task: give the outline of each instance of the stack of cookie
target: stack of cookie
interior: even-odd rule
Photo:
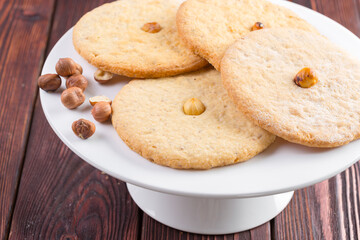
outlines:
[[[275,135],[292,142],[313,147],[337,147],[360,137],[360,63],[318,33],[315,28],[289,10],[264,0],[188,0],[180,6],[173,0],[121,0],[99,7],[83,16],[74,29],[73,40],[76,50],[91,64],[102,70],[130,77],[144,79],[132,81],[120,90],[113,102],[112,124],[120,136],[129,147],[151,161],[166,166],[183,169],[207,169],[246,161],[267,148],[275,139]],[[209,63],[215,68],[205,67]]]

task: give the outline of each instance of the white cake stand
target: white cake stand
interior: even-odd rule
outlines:
[[[118,136],[110,123],[104,124],[96,123],[97,130],[93,137],[85,141],[80,139],[74,135],[71,129],[72,122],[80,118],[92,119],[90,112],[91,107],[87,102],[75,110],[68,110],[61,104],[60,97],[61,91],[65,88],[64,84],[56,93],[47,93],[41,90],[40,94],[42,106],[48,121],[61,140],[73,151],[88,163],[110,175],[126,182],[130,193],[134,200],[144,212],[162,223],[184,231],[207,234],[223,234],[243,231],[260,225],[273,218],[286,207],[292,197],[294,190],[311,185],[336,175],[356,162],[360,157],[360,141],[356,141],[345,146],[333,149],[315,149],[289,143],[283,140],[279,139],[266,151],[249,161],[231,166],[202,171],[177,170],[156,165],[138,155],[130,150]],[[49,55],[43,68],[42,74],[56,72],[54,67],[59,57],[70,57],[83,66],[85,75],[90,81],[89,86],[85,92],[87,98],[97,95],[105,95],[113,99],[121,87],[129,81],[125,79],[104,85],[99,84],[92,80],[95,69],[77,54],[72,45],[72,30],[69,30],[58,42]],[[324,35],[360,59],[360,40],[348,30],[324,16],[293,3],[278,0],[273,2],[286,6],[311,23]]]

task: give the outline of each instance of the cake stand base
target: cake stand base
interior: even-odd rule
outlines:
[[[226,199],[216,198],[187,197],[157,192],[129,184],[127,184],[128,189],[133,199],[142,210],[151,217],[160,222],[176,229],[188,232],[203,234],[226,234],[244,231],[258,226],[268,221],[277,215],[287,206],[291,199],[294,192],[290,192],[262,197]]]

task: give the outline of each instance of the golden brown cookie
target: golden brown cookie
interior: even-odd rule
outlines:
[[[177,23],[179,34],[184,41],[193,51],[206,59],[218,70],[220,70],[220,62],[227,48],[238,39],[248,33],[257,22],[261,22],[265,28],[280,28],[284,27],[291,28],[296,28],[316,32],[315,28],[304,20],[298,17],[295,13],[288,9],[271,3],[265,0],[193,0],[188,0],[180,6],[177,15]]]
[[[231,101],[221,83],[220,73],[212,69],[206,69],[197,72],[170,78],[151,80],[134,80],[122,88],[112,103],[113,110],[112,123],[119,135],[130,148],[144,157],[161,165],[182,169],[207,169],[246,161],[267,148],[274,141],[275,136],[258,127],[246,118],[235,106]],[[197,111],[201,112],[201,104],[205,106],[205,111],[199,115],[185,115],[183,105],[190,102],[190,106],[186,105],[185,110],[193,113]],[[197,99],[194,106],[189,100],[193,98]]]
[[[187,49],[180,40],[176,28],[175,18],[178,5],[176,1],[160,0],[122,0],[106,4],[99,7],[84,15],[75,26],[73,32],[73,43],[79,54],[83,57],[91,64],[103,70],[122,75],[141,78],[170,76],[196,70],[206,65],[206,61],[192,53],[191,50]]]
[[[360,137],[360,62],[334,45],[331,41],[317,34],[294,29],[268,29],[250,33],[243,38],[239,40],[228,49],[222,61],[221,68],[222,79],[225,87],[236,105],[256,124],[272,133],[289,141],[313,147],[334,147],[346,144]],[[295,77],[304,68],[310,68],[312,72],[318,79],[312,87],[306,88],[297,85],[307,74]]]

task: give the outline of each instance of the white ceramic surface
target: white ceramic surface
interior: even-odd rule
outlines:
[[[254,198],[230,199],[195,198],[186,196],[179,196],[153,191],[127,184],[129,192],[135,202],[146,214],[160,222],[169,226],[183,231],[201,234],[226,234],[244,231],[258,226],[268,221],[281,212],[287,206],[293,195],[293,191],[280,194]]]
[[[85,141],[80,139],[73,134],[71,127],[73,121],[80,118],[93,119],[90,113],[91,107],[87,102],[75,110],[68,110],[61,104],[60,99],[61,90],[65,88],[63,83],[62,88],[55,93],[47,93],[40,90],[41,103],[48,121],[56,133],[69,148],[87,162],[110,175],[132,184],[160,192],[189,196],[220,198],[255,197],[287,192],[313,184],[333,176],[355,163],[360,158],[360,140],[342,147],[331,149],[315,149],[289,143],[283,140],[279,139],[266,151],[249,161],[231,166],[204,171],[188,171],[171,169],[154,164],[129,149],[118,136],[110,123],[104,124],[96,123],[97,130],[93,137]],[[87,98],[97,95],[106,95],[112,99],[127,81],[125,80],[102,85],[93,81],[93,74],[96,69],[90,65],[75,52],[71,40],[72,30],[69,30],[57,43],[46,60],[42,73],[55,73],[55,64],[60,57],[70,57],[83,66],[85,75],[90,81],[89,86],[85,92]],[[324,35],[360,59],[360,40],[354,35],[343,27],[326,17],[308,9],[287,1],[274,0],[273,2],[286,6],[311,23]]]

